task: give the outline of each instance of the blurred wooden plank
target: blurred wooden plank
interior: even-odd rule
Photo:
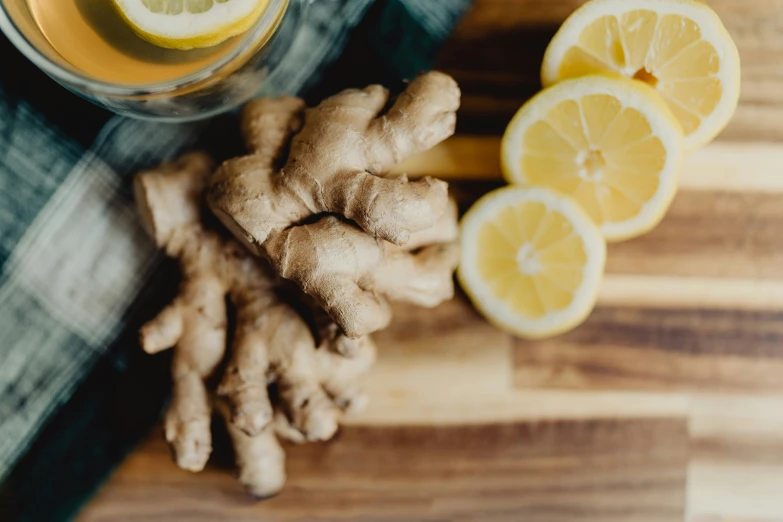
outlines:
[[[540,88],[539,69],[546,47],[562,21],[585,0],[476,0],[475,4],[442,50],[438,66],[453,75],[463,86],[464,95],[459,128],[464,131],[500,134],[517,108]],[[709,4],[720,16],[739,48],[742,61],[742,79],[743,89],[740,106],[736,116],[721,138],[740,141],[783,141],[783,60],[783,0],[709,0]]]
[[[758,310],[775,311],[783,311],[783,281],[718,278],[651,276],[621,275],[607,274],[604,279],[599,290],[599,304],[609,306],[624,306],[660,309],[704,309],[736,311]],[[718,267],[728,271],[734,268],[742,270],[742,265],[722,265]],[[645,262],[640,257],[640,265]]]
[[[783,518],[783,395],[767,397],[713,395],[692,398],[689,431],[692,439],[688,494],[688,511],[695,516],[702,516],[704,522],[727,520],[741,522],[780,522]]]
[[[780,174],[780,167],[783,163],[783,145],[774,143],[755,143],[717,142],[686,155],[679,188],[690,191],[743,192],[774,194],[783,193],[783,178]],[[433,149],[410,158],[394,169],[396,173],[406,173],[411,177],[435,176],[449,181],[472,180],[502,180],[500,165],[500,136],[456,135]]]
[[[659,226],[649,233],[632,241],[610,245],[607,261],[607,274],[654,275],[672,277],[717,278],[764,281],[783,279],[783,233],[783,207],[780,203],[782,195],[769,192],[757,193],[717,192],[711,191],[695,192],[687,187],[679,193],[666,216]]]
[[[754,521],[751,517],[758,517],[759,521],[779,522],[781,518],[781,487],[783,487],[783,467],[778,463],[771,464],[760,462],[750,464],[727,460],[722,457],[717,459],[698,459],[691,466],[689,473],[689,481],[692,485],[689,497],[692,501],[705,507],[706,513],[728,513],[725,520],[741,522],[745,520]]]
[[[690,430],[691,434],[701,447],[709,453],[714,454],[709,448],[717,449],[721,443],[744,443],[753,451],[759,450],[762,459],[766,448],[777,446],[783,447],[783,394],[769,397],[716,395],[710,396],[698,395],[691,400],[691,413]],[[771,460],[783,464],[783,451],[781,451]]]
[[[582,522],[679,522],[685,510],[685,487],[688,447],[687,425],[683,419],[613,420],[590,420],[452,427],[348,427],[331,443],[290,448],[288,454],[289,485],[278,497],[258,504],[252,501],[226,471],[212,466],[197,476],[177,469],[169,460],[169,450],[158,433],[130,457],[78,519],[82,522],[144,521],[191,522],[219,520],[254,521],[332,520],[413,521],[480,521],[571,522],[577,518]]]
[[[392,173],[397,174],[406,173],[409,177],[416,178],[427,176],[434,176],[448,181],[463,180],[489,180],[493,181],[502,179],[500,163],[500,138],[493,136],[456,135],[432,149],[409,158],[393,169]]]
[[[581,327],[559,338],[533,342],[517,340],[515,350],[515,384],[521,388],[611,389],[667,391],[783,392],[783,312],[757,312],[598,307]]]
[[[759,518],[731,517],[709,516],[696,516],[688,519],[688,522],[783,522],[783,519],[779,518],[771,519],[767,518],[763,519]]]
[[[365,388],[370,398],[370,406],[360,415],[347,419],[348,424],[363,425],[443,425],[512,422],[523,420],[613,418],[683,417],[687,415],[688,398],[671,394],[642,394],[622,391],[586,393],[582,391],[550,390],[516,390],[514,385],[513,358],[513,339],[490,325],[476,313],[463,296],[432,310],[425,311],[409,306],[395,306],[395,322],[389,329],[374,336],[379,348],[378,362],[366,379]]]

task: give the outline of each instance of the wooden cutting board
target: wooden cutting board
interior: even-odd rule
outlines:
[[[175,468],[158,430],[126,462],[83,513],[80,521],[335,520],[372,521],[666,522],[780,522],[783,518],[783,143],[783,0],[711,0],[739,45],[743,61],[743,98],[737,117],[717,143],[688,157],[680,193],[664,223],[648,236],[610,247],[607,275],[596,311],[582,327],[560,338],[538,342],[518,341],[487,324],[461,295],[434,311],[398,308],[395,325],[377,336],[381,358],[367,382],[372,401],[367,412],[351,421],[332,443],[289,448],[289,487],[275,499],[256,504],[233,480],[228,463],[218,455],[203,474],[193,475]],[[537,72],[544,49],[559,23],[581,2],[577,0],[478,0],[443,52],[439,66],[456,77],[464,90],[458,137],[405,165],[410,174],[447,177],[464,206],[499,183],[498,142],[506,123],[523,101],[538,89]]]

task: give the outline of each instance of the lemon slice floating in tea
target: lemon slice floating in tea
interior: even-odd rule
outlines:
[[[267,5],[268,0],[113,0],[115,6],[122,17],[140,38],[161,47],[183,50],[214,46],[249,29],[260,17]]]
[[[525,338],[543,338],[566,332],[583,321],[595,306],[606,258],[606,243],[597,227],[578,205],[565,196],[546,189],[511,186],[497,190],[480,199],[464,217],[461,224],[461,255],[458,277],[463,288],[483,315],[500,328]]]
[[[684,128],[686,148],[690,150],[710,142],[726,125],[737,108],[740,89],[740,60],[737,47],[716,13],[704,2],[697,0],[591,0],[572,14],[554,37],[545,55],[542,73],[543,85],[550,85],[561,80],[601,71],[611,71],[641,80],[656,88]]]
[[[580,205],[599,227],[607,240],[624,240],[644,234],[660,222],[675,196],[684,154],[683,133],[680,125],[656,91],[646,84],[617,75],[599,74],[563,81],[541,92],[521,108],[510,123],[502,140],[501,159],[505,177],[511,183],[548,188],[570,196]]]

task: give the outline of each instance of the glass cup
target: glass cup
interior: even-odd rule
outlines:
[[[269,5],[256,24],[243,34],[234,38],[229,48],[213,61],[207,61],[203,67],[184,76],[170,80],[146,84],[128,84],[116,83],[91,77],[80,71],[61,56],[40,30],[28,6],[28,0],[0,0],[0,29],[23,54],[53,79],[79,96],[116,113],[137,118],[176,122],[206,118],[231,109],[254,97],[269,76],[281,62],[285,54],[291,46],[300,26],[308,0],[269,0]],[[159,53],[198,53],[199,51],[158,50]],[[111,0],[92,0],[107,3]]]

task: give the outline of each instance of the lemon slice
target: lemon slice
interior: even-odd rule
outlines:
[[[502,141],[501,159],[506,179],[512,183],[545,187],[568,195],[578,202],[599,227],[607,240],[614,241],[632,238],[648,231],[660,222],[674,197],[684,155],[683,134],[680,125],[654,90],[645,84],[616,75],[591,75],[559,83],[541,92],[521,108],[509,125]]]
[[[518,336],[535,339],[558,335],[575,327],[587,317],[595,304],[606,258],[606,244],[596,226],[579,206],[563,195],[544,189],[511,186],[497,190],[480,199],[461,221],[461,257],[458,275],[461,285],[478,309],[495,325]]]
[[[545,55],[542,71],[543,85],[550,85],[558,81],[600,71],[612,71],[644,81],[657,89],[681,124],[686,136],[686,149],[691,150],[709,142],[725,127],[736,110],[740,92],[740,60],[737,47],[716,13],[703,2],[696,0],[590,0],[570,16],[553,39]]]
[[[151,43],[162,47],[183,50],[214,46],[249,29],[260,17],[267,5],[268,0],[113,0],[116,9],[138,36]]]

